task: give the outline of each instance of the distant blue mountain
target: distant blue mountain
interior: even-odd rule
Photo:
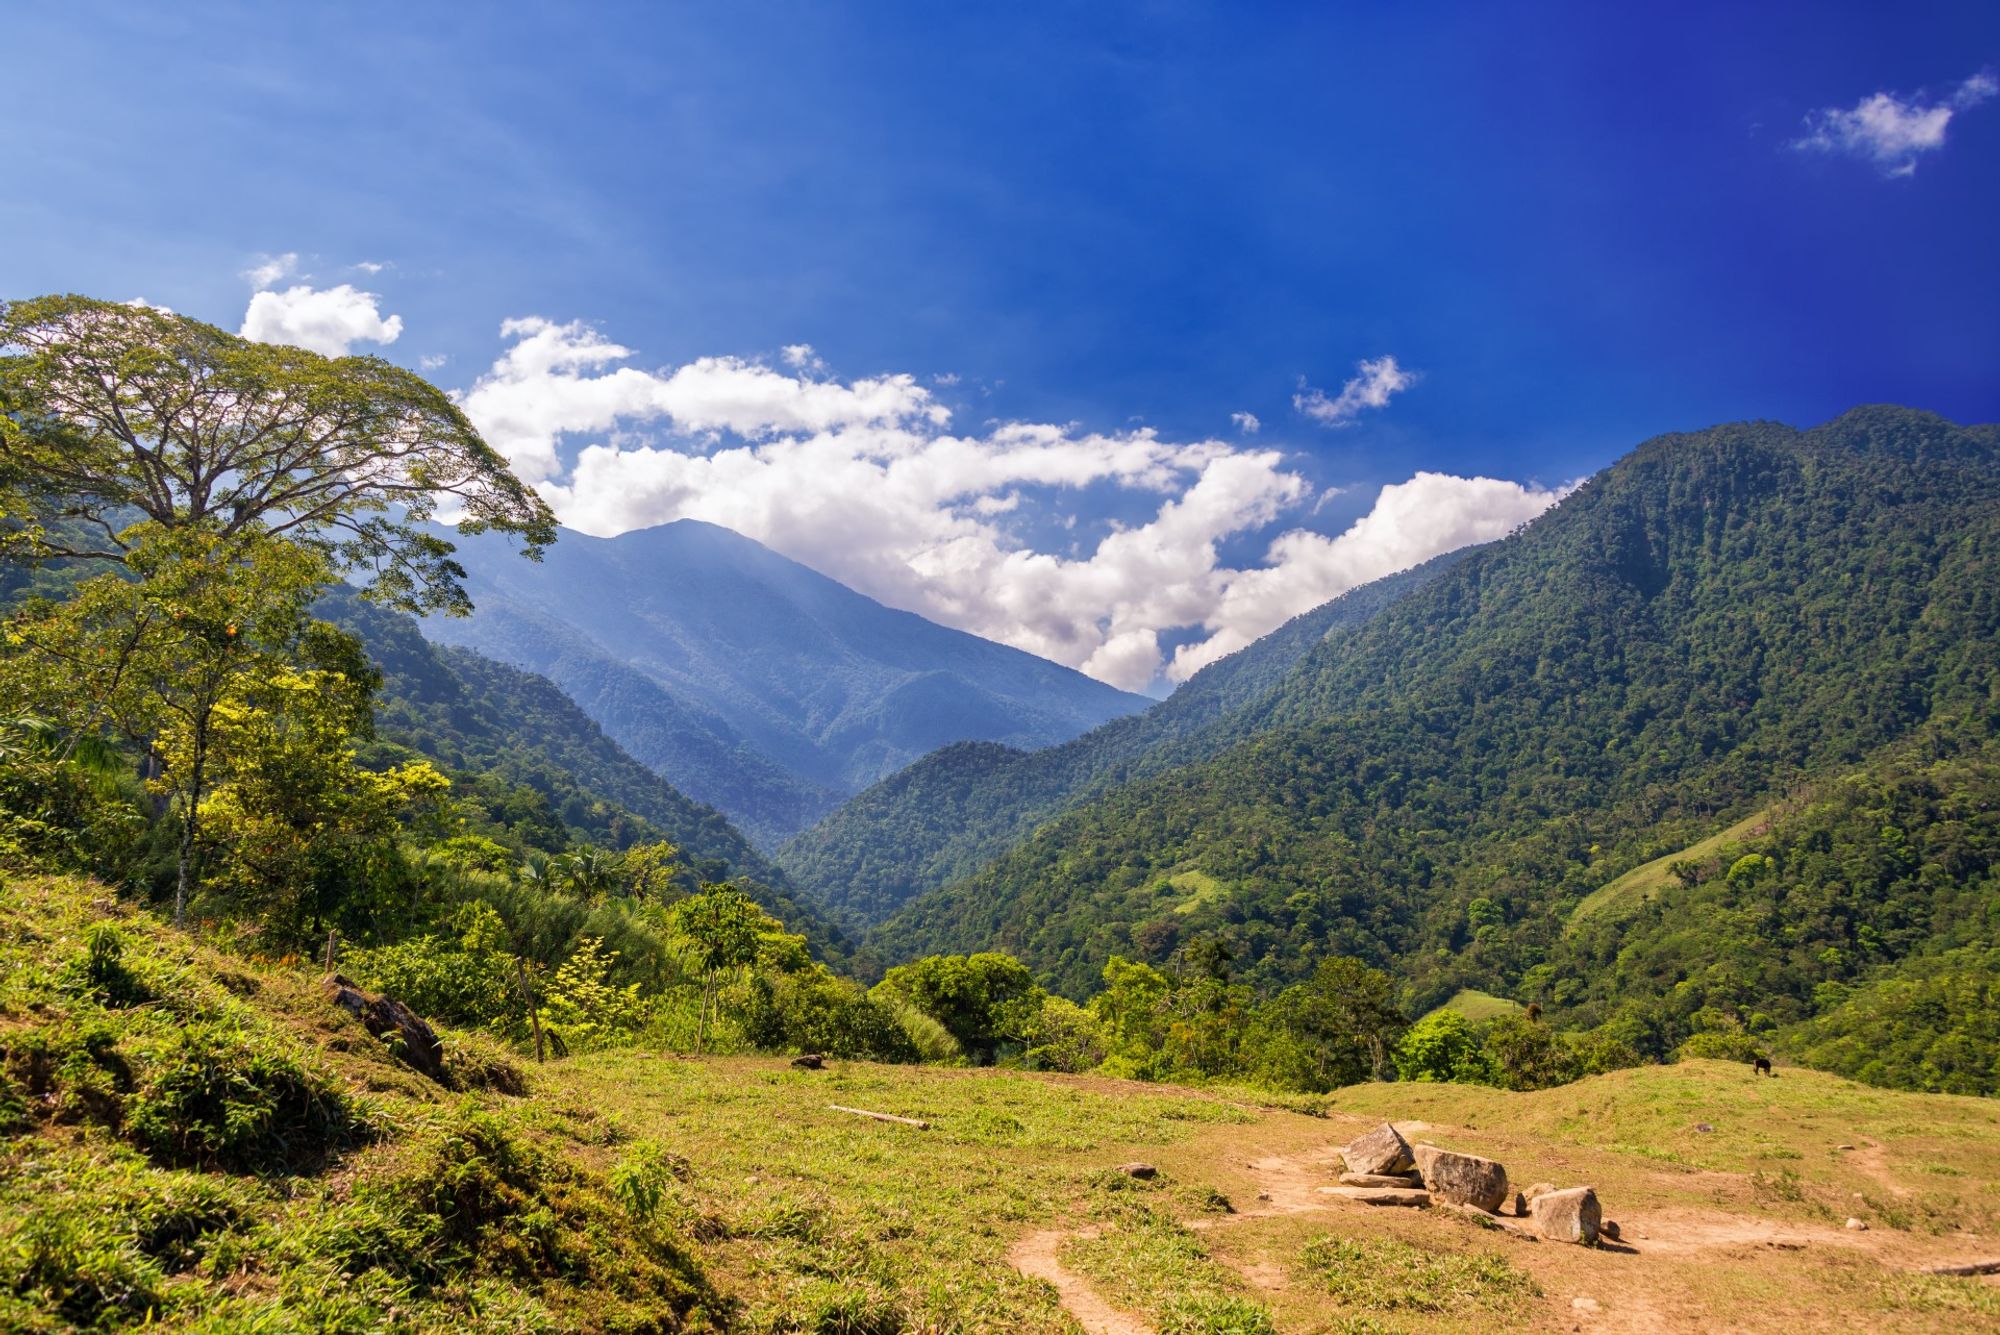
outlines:
[[[1058,743],[1154,703],[1040,658],[885,606],[729,530],[687,519],[605,540],[565,531],[540,565],[523,560],[500,539],[456,539],[476,610],[469,618],[429,618],[424,633],[438,642],[464,646],[555,680],[619,745],[692,797],[716,807],[767,849],[809,825],[848,797],[932,750],[960,741],[993,741],[1028,750]]]

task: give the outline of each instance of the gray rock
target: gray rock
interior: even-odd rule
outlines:
[[[1371,1175],[1399,1175],[1410,1169],[1414,1162],[1410,1146],[1391,1124],[1385,1123],[1357,1138],[1341,1150],[1347,1172]]]
[[[1530,1204],[1535,1230],[1543,1236],[1560,1241],[1592,1244],[1600,1237],[1602,1220],[1601,1208],[1593,1188],[1586,1186],[1540,1194],[1531,1200]]]
[[[1115,1171],[1139,1180],[1151,1180],[1157,1175],[1157,1170],[1153,1165],[1142,1162],[1133,1162],[1117,1165]]]
[[[1844,1228],[1853,1231],[1867,1231],[1869,1226],[1866,1222],[1856,1217],[1849,1217],[1845,1222]]]
[[[1505,1167],[1495,1161],[1478,1156],[1449,1151],[1428,1145],[1418,1145],[1412,1151],[1425,1188],[1443,1200],[1474,1205],[1487,1212],[1497,1214],[1508,1199],[1508,1181]]]
[[[1528,1200],[1524,1193],[1517,1191],[1514,1198],[1515,1216],[1520,1217],[1526,1217],[1529,1211]]]
[[[1326,1187],[1318,1189],[1323,1194],[1335,1196],[1359,1203],[1376,1206],[1395,1206],[1418,1207],[1428,1206],[1432,1199],[1430,1192],[1418,1189],[1402,1188]]]
[[[1415,1174],[1370,1174],[1349,1172],[1339,1175],[1339,1182],[1345,1186],[1380,1188],[1421,1188],[1423,1184]]]

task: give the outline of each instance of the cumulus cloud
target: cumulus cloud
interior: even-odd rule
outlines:
[[[1385,492],[1369,515],[1336,539],[1297,529],[1275,540],[1262,567],[1234,570],[1219,555],[1225,541],[1264,530],[1302,509],[1313,491],[1279,450],[1211,440],[1171,442],[1148,427],[1100,433],[1049,424],[1001,423],[966,432],[913,376],[893,374],[845,381],[806,373],[811,351],[779,353],[794,375],[749,358],[711,357],[653,371],[631,365],[634,354],[587,325],[532,318],[506,322],[507,350],[459,400],[489,441],[547,496],[566,525],[602,536],[688,517],[727,526],[894,606],[1039,654],[1131,690],[1182,676],[1331,595],[1455,545],[1504,532],[1555,498],[1515,484],[1426,474]],[[1114,488],[1139,501],[1140,520],[1066,532],[1062,551],[1044,550],[1022,535],[1062,529],[1082,488]],[[1168,661],[1162,643],[1183,641],[1197,634]]]
[[[402,333],[403,321],[399,315],[382,316],[377,295],[343,284],[324,290],[301,284],[281,290],[262,290],[253,295],[239,331],[242,337],[262,342],[293,345],[329,356],[345,356],[356,342],[393,343]]]
[[[1850,108],[1821,108],[1806,116],[1806,133],[1791,144],[1794,149],[1844,154],[1870,160],[1891,178],[1913,176],[1920,155],[1943,149],[1947,127],[1956,115],[2000,94],[2000,81],[1991,70],[1983,70],[1963,82],[1946,98],[1934,102],[1919,94],[1905,97],[1882,91],[1862,99]]]
[[[1247,411],[1238,411],[1231,414],[1229,418],[1240,434],[1249,435],[1257,434],[1261,428],[1261,420],[1254,414]]]
[[[1299,528],[1283,533],[1271,543],[1263,567],[1237,572],[1202,625],[1208,637],[1177,650],[1170,675],[1179,680],[1248,644],[1275,627],[1345,591],[1461,547],[1498,539],[1545,511],[1571,488],[1542,489],[1510,481],[1420,471],[1408,481],[1383,487],[1370,511],[1335,538]]]
[[[1417,381],[1417,374],[1400,367],[1395,357],[1386,355],[1376,359],[1357,362],[1357,376],[1346,381],[1338,395],[1330,397],[1324,391],[1301,382],[1301,391],[1293,397],[1294,406],[1302,414],[1325,426],[1338,427],[1348,425],[1365,410],[1386,407],[1392,395],[1407,389]]]
[[[262,291],[271,287],[281,280],[294,274],[297,270],[299,256],[294,251],[282,254],[262,257],[259,261],[244,271],[242,276],[250,282],[256,290]]]

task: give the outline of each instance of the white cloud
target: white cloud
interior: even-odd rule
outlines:
[[[427,372],[436,371],[446,365],[450,359],[448,354],[433,354],[420,356],[418,360],[419,369]]]
[[[1346,381],[1338,397],[1329,397],[1324,391],[1301,382],[1301,392],[1294,396],[1294,406],[1301,413],[1325,426],[1338,427],[1348,425],[1365,409],[1378,409],[1387,405],[1392,395],[1407,389],[1417,381],[1417,374],[1400,367],[1394,357],[1386,355],[1379,358],[1357,362],[1357,376]]]
[[[1259,432],[1262,424],[1259,418],[1253,413],[1246,411],[1237,411],[1230,414],[1230,420],[1240,433],[1246,435],[1253,435]]]
[[[634,354],[586,325],[529,318],[502,327],[512,345],[460,400],[489,441],[547,496],[566,525],[601,536],[689,517],[727,526],[894,606],[1042,655],[1130,689],[1181,676],[1341,590],[1458,544],[1506,531],[1555,497],[1508,483],[1425,475],[1384,492],[1373,513],[1335,540],[1295,531],[1272,543],[1266,568],[1231,570],[1218,554],[1224,540],[1264,529],[1305,504],[1312,490],[1278,451],[1211,440],[1171,443],[1147,427],[1100,434],[1049,424],[996,423],[966,433],[908,374],[841,381],[786,374],[760,362],[723,356],[650,372],[627,364]],[[1042,550],[1018,534],[1063,529],[1079,488],[1107,486],[1154,500],[1144,521],[1063,535],[1061,551]],[[1205,637],[1166,664],[1160,645],[1193,629]],[[1423,494],[1414,512],[1399,499],[1411,488]]]
[[[262,291],[272,287],[279,281],[294,274],[297,269],[299,257],[294,251],[282,254],[264,257],[243,272],[242,276],[250,282],[256,290]]]
[[[372,276],[381,273],[390,266],[386,262],[362,261],[352,266],[357,270]]]
[[[1850,108],[1821,108],[1805,117],[1806,133],[1791,144],[1794,149],[1847,154],[1872,161],[1890,177],[1909,177],[1915,172],[1919,155],[1943,149],[1947,128],[1954,116],[2000,93],[2000,79],[1987,69],[1970,77],[1942,101],[1928,101],[1921,94],[1904,97],[1881,91],[1864,98]]]
[[[377,294],[360,291],[345,283],[322,291],[301,283],[281,291],[263,290],[252,296],[239,333],[243,337],[263,342],[294,345],[329,356],[345,356],[356,342],[392,343],[402,334],[403,322],[399,315],[382,316]]]
[[[1344,591],[1411,567],[1450,550],[1499,538],[1543,512],[1572,488],[1542,489],[1510,481],[1421,471],[1408,481],[1383,487],[1370,511],[1335,538],[1298,528],[1284,533],[1271,543],[1264,567],[1240,572],[1202,623],[1209,637],[1177,650],[1170,674],[1179,680]]]

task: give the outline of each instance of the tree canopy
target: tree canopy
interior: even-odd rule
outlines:
[[[451,544],[427,525],[440,517],[465,534],[496,531],[519,535],[531,557],[555,540],[555,521],[545,502],[517,479],[446,394],[410,372],[371,356],[327,358],[300,348],[254,343],[197,320],[153,309],[64,294],[0,304],[0,503],[7,541],[30,554],[126,561],[131,547],[124,530],[139,516],[162,528],[202,527],[229,539],[255,529],[318,548],[340,569],[364,574],[378,599],[410,610],[468,610]]]

